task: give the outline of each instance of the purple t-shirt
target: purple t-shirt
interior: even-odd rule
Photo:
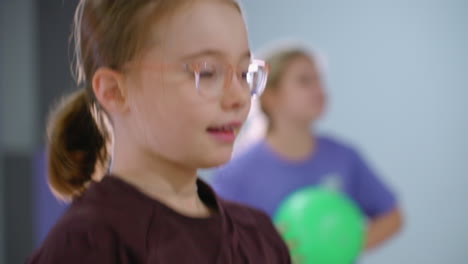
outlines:
[[[281,157],[269,147],[265,141],[257,143],[216,172],[212,182],[213,187],[221,197],[249,205],[265,211],[272,218],[280,204],[289,194],[303,187],[319,185],[331,186],[338,189],[354,201],[368,218],[374,218],[391,210],[395,205],[395,196],[391,191],[352,148],[327,137],[318,137],[315,151],[308,157],[301,161],[290,161]]]

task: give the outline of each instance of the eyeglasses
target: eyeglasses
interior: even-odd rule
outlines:
[[[201,96],[209,98],[218,97],[222,95],[225,89],[232,88],[230,84],[232,83],[234,76],[236,76],[242,90],[249,93],[252,96],[260,96],[266,85],[269,69],[268,65],[265,61],[259,60],[251,60],[250,62],[235,68],[228,64],[213,62],[207,62],[184,64],[179,64],[175,65],[171,64],[150,64],[152,65],[143,64],[144,67],[158,68],[167,69],[179,69],[186,73],[189,73],[188,77],[193,79],[194,87]]]
[[[268,68],[266,62],[259,60],[252,60],[248,65],[235,69],[231,66],[217,63],[211,63],[205,62],[192,65],[189,64],[186,66],[188,71],[194,73],[195,83],[195,87],[202,96],[213,97],[220,96],[225,88],[229,88],[233,78],[235,75],[243,90],[249,92],[251,96],[257,95],[258,97],[263,91],[266,84],[268,73]]]

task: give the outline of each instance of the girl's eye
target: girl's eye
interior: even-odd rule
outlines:
[[[202,70],[199,72],[200,78],[202,78],[206,79],[210,78],[214,78],[216,74],[217,73],[213,70]]]

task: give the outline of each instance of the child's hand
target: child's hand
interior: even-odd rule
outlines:
[[[305,263],[304,261],[304,257],[300,254],[298,252],[298,248],[299,244],[298,240],[293,237],[289,234],[288,233],[288,229],[286,225],[284,224],[281,224],[277,225],[278,230],[285,242],[289,250],[290,256],[291,254],[292,262],[294,264],[301,264]]]

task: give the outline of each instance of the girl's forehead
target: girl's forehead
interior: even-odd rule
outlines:
[[[204,1],[196,1],[180,10],[160,24],[154,25],[149,37],[151,42],[156,43],[149,52],[155,56],[163,56],[167,58],[176,59],[189,56],[198,53],[216,53],[229,59],[237,59],[249,52],[249,50],[246,27],[242,16],[238,9],[228,1],[202,0]]]

